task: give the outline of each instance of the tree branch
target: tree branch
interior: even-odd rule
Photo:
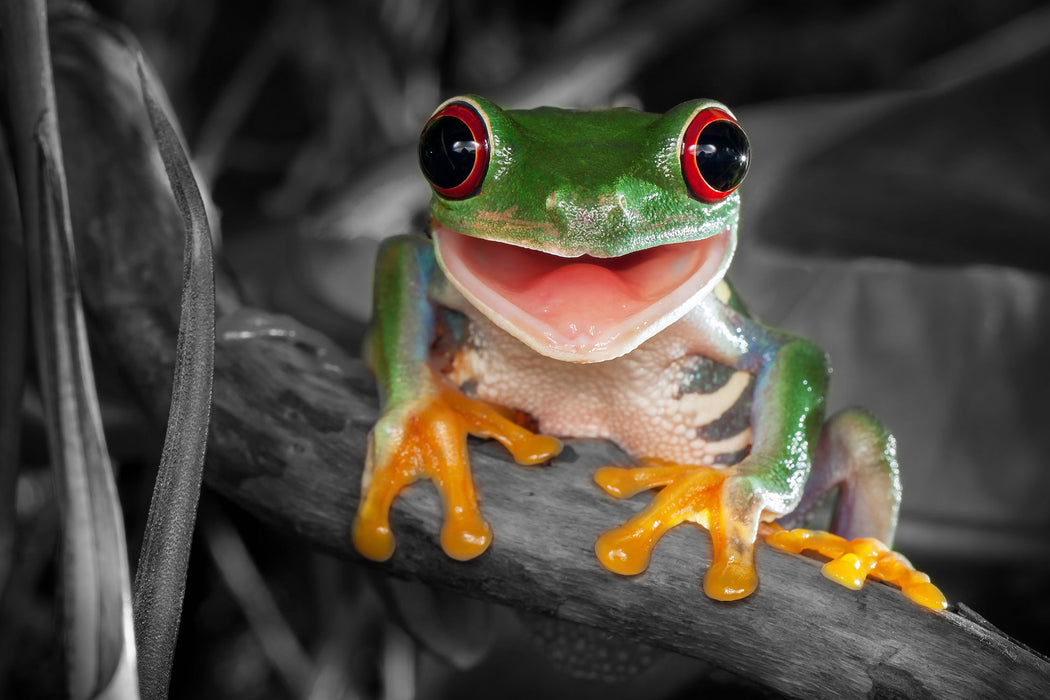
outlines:
[[[891,697],[1037,695],[1050,686],[1050,663],[982,624],[957,613],[933,613],[912,604],[893,588],[873,583],[854,593],[823,579],[817,562],[759,546],[757,556],[762,585],[749,599],[730,604],[707,600],[698,587],[711,553],[705,532],[679,527],[663,539],[646,574],[624,579],[600,567],[592,550],[597,536],[635,513],[644,498],[617,503],[590,482],[595,467],[627,459],[606,443],[571,441],[565,452],[548,467],[518,467],[494,443],[472,443],[473,464],[484,512],[495,530],[495,544],[479,559],[462,564],[445,558],[436,541],[440,520],[438,497],[428,485],[413,486],[395,505],[392,522],[399,548],[382,570],[515,607],[553,614],[704,659],[789,695],[809,697],[874,695]],[[243,307],[220,274],[213,419],[205,481],[281,531],[292,531],[310,545],[353,560],[349,528],[357,503],[367,434],[377,415],[373,382],[361,365],[318,334],[292,320]],[[68,155],[78,248],[84,252],[83,284],[96,332],[160,417],[166,412],[177,329],[181,231],[158,165],[143,154],[146,132],[140,105],[113,100],[132,76],[123,66],[80,60],[72,70],[93,66],[107,75],[65,76],[66,102],[62,120],[67,142],[76,137],[80,153]],[[120,198],[100,196],[99,192],[121,192]]]

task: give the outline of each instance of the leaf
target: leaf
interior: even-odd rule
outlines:
[[[11,87],[12,145],[16,155],[37,365],[46,417],[50,456],[53,463],[62,516],[62,572],[69,693],[73,699],[92,697],[137,697],[128,569],[122,517],[101,422],[84,322],[57,119],[44,2],[23,3],[4,3],[0,20],[4,27],[4,51]]]
[[[131,599],[122,516],[102,427],[79,292],[64,176],[52,149],[58,134],[52,131],[50,144],[45,120],[38,131],[41,259],[42,267],[29,269],[39,296],[34,302],[42,307],[34,316],[38,346],[38,369],[41,373],[51,455],[58,473],[59,499],[63,513],[63,581],[68,631],[72,646],[69,655],[71,694],[73,698],[92,697],[113,691],[115,697],[134,696],[134,645],[131,630]]]
[[[178,335],[171,405],[163,451],[150,509],[135,582],[136,636],[143,642],[139,660],[142,695],[148,698],[166,698],[183,602],[187,568],[197,511],[210,418],[215,328],[215,302],[211,235],[204,203],[179,136],[160,103],[152,78],[148,77],[140,55],[138,62],[139,81],[151,124],[186,233],[183,266],[182,308]]]

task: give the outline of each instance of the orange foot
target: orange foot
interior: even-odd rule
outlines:
[[[600,561],[610,571],[627,575],[640,573],[647,568],[653,547],[667,531],[684,521],[695,522],[709,529],[713,550],[712,564],[704,578],[704,591],[711,598],[727,601],[746,597],[755,590],[758,581],[753,562],[753,546],[758,513],[751,511],[746,504],[726,495],[725,482],[733,472],[729,469],[677,464],[646,458],[638,468],[605,467],[595,473],[595,481],[613,497],[626,498],[647,489],[663,487],[648,507],[621,526],[605,533],[598,540],[594,549]]]
[[[363,481],[363,495],[353,527],[353,543],[360,553],[373,560],[384,561],[392,555],[395,545],[389,522],[389,508],[402,489],[421,478],[432,479],[444,502],[445,518],[440,539],[443,550],[452,558],[465,561],[484,553],[492,540],[491,528],[481,515],[470,469],[466,442],[467,434],[496,439],[508,449],[518,464],[531,465],[546,461],[561,452],[561,442],[555,438],[532,433],[503,415],[499,408],[468,397],[436,378],[432,389],[416,400],[385,411],[371,434]]]
[[[814,551],[832,560],[823,565],[822,573],[828,578],[854,590],[860,589],[868,576],[899,586],[903,594],[917,604],[937,611],[947,608],[947,600],[940,590],[930,582],[929,576],[915,570],[903,556],[891,550],[879,540],[871,538],[859,538],[851,541],[827,532],[802,529],[776,531],[766,538],[767,544],[784,551],[799,553],[805,550]]]

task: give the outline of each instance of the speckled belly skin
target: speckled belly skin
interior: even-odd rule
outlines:
[[[538,423],[540,432],[556,436],[611,439],[636,458],[655,458],[685,464],[730,466],[746,455],[751,442],[750,407],[755,378],[745,372],[736,371],[689,351],[683,324],[693,323],[689,315],[623,357],[598,363],[578,364],[551,359],[538,354],[487,320],[464,301],[458,311],[468,318],[469,329],[452,353],[448,377],[470,395],[530,414]]]

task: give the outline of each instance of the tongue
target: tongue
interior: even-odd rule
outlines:
[[[606,354],[609,344],[638,333],[678,309],[716,277],[725,258],[729,240],[729,231],[700,241],[659,246],[614,258],[577,257],[567,258],[502,243],[475,238],[438,227],[435,234],[439,256],[454,285],[497,323],[541,352],[538,342],[552,349],[575,355]]]

